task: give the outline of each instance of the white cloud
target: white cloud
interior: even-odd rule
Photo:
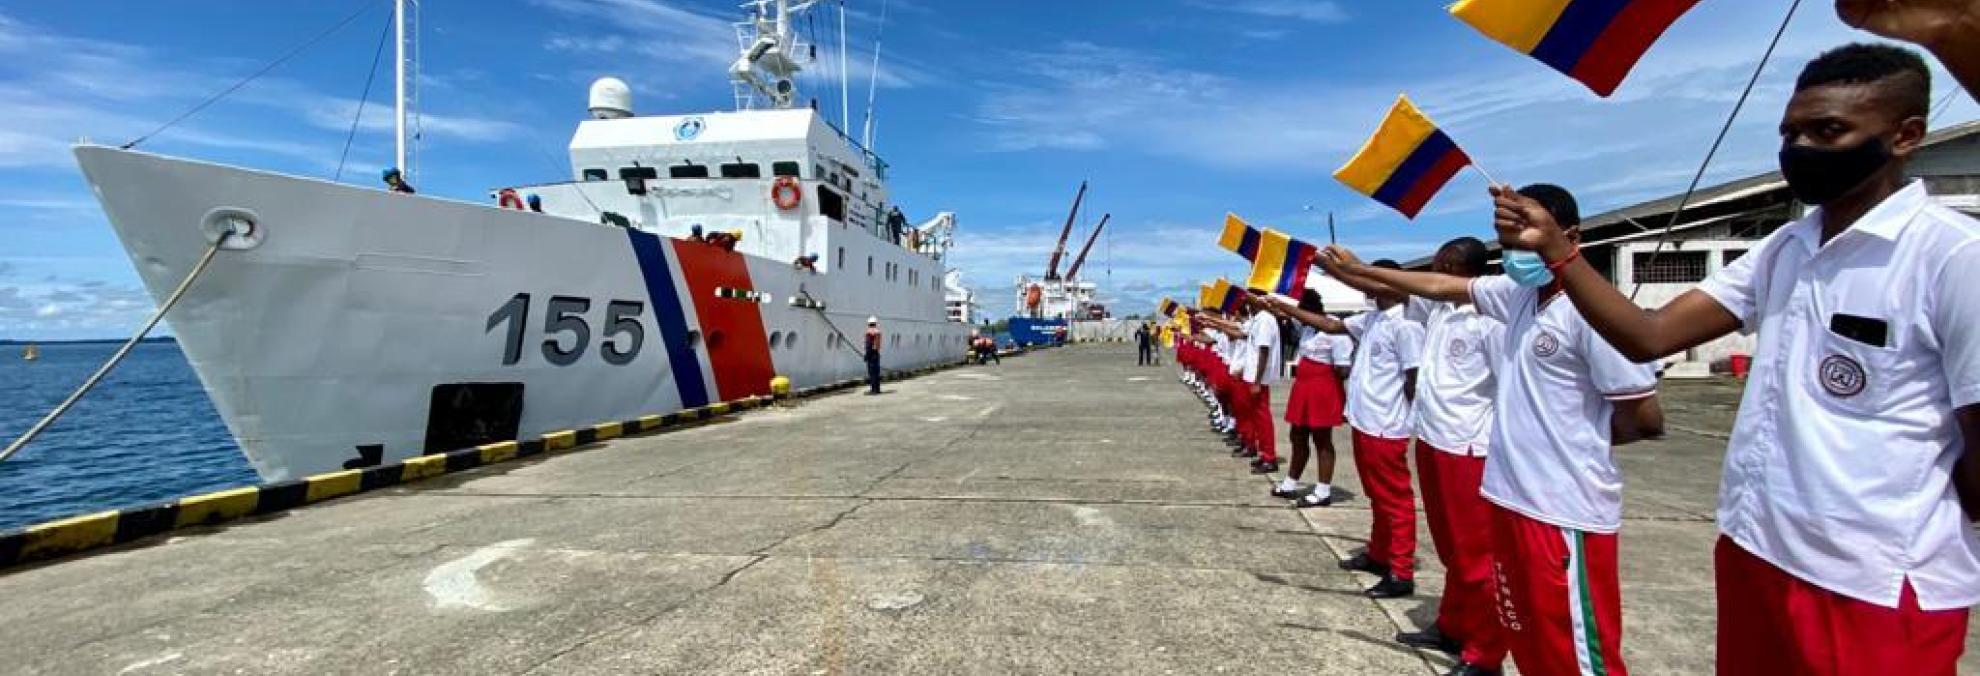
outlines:
[[[68,146],[86,136],[100,142],[121,142],[150,131],[209,94],[230,86],[240,77],[241,63],[170,62],[165,56],[139,47],[65,35],[0,14],[0,119],[8,122],[0,132],[0,168],[73,169]],[[153,142],[268,155],[306,162],[311,169],[329,170],[337,154],[328,135],[316,134],[317,143],[298,139],[309,137],[282,124],[297,119],[323,131],[346,131],[356,107],[356,100],[325,94],[281,77],[264,77],[249,84],[215,107],[159,135]],[[431,136],[474,142],[496,142],[518,135],[521,127],[505,121],[433,112],[423,116],[424,130]],[[285,115],[250,117],[251,124],[239,124],[243,108],[279,111]],[[389,115],[367,116],[365,130],[390,129]]]
[[[1338,2],[1319,0],[1227,0],[1219,1],[1193,0],[1189,4],[1202,8],[1234,12],[1278,19],[1290,19],[1323,23],[1335,23],[1347,21],[1350,17],[1344,7]]]

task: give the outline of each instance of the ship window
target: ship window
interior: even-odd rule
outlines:
[[[845,263],[844,264],[845,251],[844,247],[838,247],[837,252],[837,257],[833,267],[835,271],[844,267]]]
[[[710,174],[707,166],[703,165],[684,164],[669,167],[669,174],[671,178],[681,179],[694,178],[708,178]]]
[[[867,268],[869,276],[872,276],[874,271],[873,259],[870,255],[867,260]]]
[[[769,347],[773,349],[778,347],[783,334],[778,331],[773,331],[769,338]]]
[[[619,169],[620,178],[624,180],[628,194],[635,195],[643,195],[647,193],[646,180],[658,178],[657,171],[651,167],[634,166],[632,167],[623,167]]]
[[[762,178],[760,165],[753,163],[727,163],[720,166],[722,178],[739,179],[747,179]]]
[[[827,173],[823,165],[814,164],[813,178],[822,180],[822,179],[826,178]]]
[[[603,181],[608,180],[609,175],[606,169],[600,168],[587,168],[582,171],[583,180],[588,181]]]
[[[819,199],[819,206],[820,214],[830,219],[843,222],[846,218],[845,199],[838,193],[820,186],[817,191]]]
[[[801,166],[798,162],[792,161],[773,162],[772,169],[773,176],[784,177],[799,177],[801,173]]]

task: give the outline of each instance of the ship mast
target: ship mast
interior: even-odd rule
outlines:
[[[742,7],[754,9],[755,16],[739,25],[739,30],[746,31],[741,56],[730,66],[730,75],[740,92],[749,92],[751,96],[738,95],[739,103],[748,105],[757,95],[767,99],[773,109],[795,108],[798,97],[796,78],[804,70],[805,62],[816,58],[809,46],[801,44],[794,27],[793,15],[807,11],[820,0],[751,0]]]
[[[407,161],[407,146],[406,123],[407,119],[406,92],[406,42],[405,19],[406,0],[394,0],[395,59],[395,105],[394,109],[395,131],[395,162],[394,167],[407,174],[410,181],[410,173]]]

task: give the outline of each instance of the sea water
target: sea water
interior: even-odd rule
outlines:
[[[255,483],[259,480],[237,448],[183,354],[174,342],[152,342],[139,345],[125,361],[53,426],[9,460],[0,463],[0,531],[83,513],[148,504],[193,494]],[[117,349],[117,344],[42,344],[37,361],[23,360],[21,345],[0,346],[0,446],[12,441],[62,400]]]

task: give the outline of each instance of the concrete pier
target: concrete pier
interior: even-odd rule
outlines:
[[[219,527],[200,528],[0,575],[0,671],[56,674],[249,673],[772,673],[1439,674],[1450,664],[1445,656],[1401,648],[1390,637],[1431,618],[1442,581],[1423,527],[1418,598],[1376,603],[1358,594],[1373,579],[1338,570],[1333,562],[1358,548],[1369,522],[1342,434],[1338,482],[1356,498],[1328,510],[1299,512],[1266,495],[1269,483],[1226,454],[1169,368],[1136,368],[1131,346],[1109,344],[1050,351],[890,384],[886,396],[834,395],[554,457],[509,463]],[[1712,504],[1736,391],[1726,384],[1673,384],[1666,390],[1672,437],[1620,451],[1629,484],[1622,542],[1626,658],[1638,674],[1705,674],[1713,670]],[[1980,669],[1971,634],[1963,671]]]

